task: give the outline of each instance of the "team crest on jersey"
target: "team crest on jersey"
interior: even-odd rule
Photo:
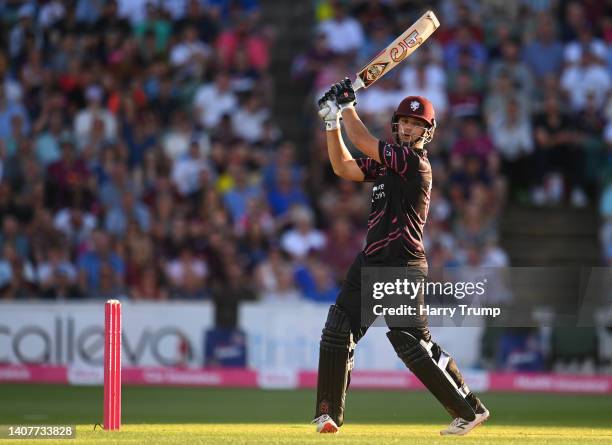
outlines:
[[[410,103],[410,107],[412,111],[416,111],[420,108],[420,104],[419,102],[415,100]]]

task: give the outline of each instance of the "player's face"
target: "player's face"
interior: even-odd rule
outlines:
[[[410,117],[400,117],[398,121],[398,133],[400,141],[403,142],[413,143],[417,141],[425,134],[426,128],[425,123],[419,119],[414,118]]]

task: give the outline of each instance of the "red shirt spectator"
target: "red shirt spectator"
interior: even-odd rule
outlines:
[[[258,35],[250,34],[248,28],[248,23],[242,22],[232,29],[222,32],[217,40],[216,45],[217,50],[225,67],[230,67],[233,65],[237,50],[242,47],[246,50],[247,55],[250,66],[258,70],[264,70],[268,67],[270,58],[269,55],[269,44],[266,38]]]

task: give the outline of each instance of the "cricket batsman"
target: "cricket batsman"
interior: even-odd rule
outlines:
[[[363,337],[369,326],[361,321],[361,267],[408,267],[422,272],[423,279],[427,273],[427,263],[423,243],[423,232],[429,208],[432,179],[432,171],[424,146],[432,140],[436,126],[434,108],[428,99],[418,96],[407,96],[399,105],[391,120],[394,141],[389,143],[376,139],[362,123],[355,109],[356,97],[351,81],[347,78],[331,87],[318,102],[319,114],[325,123],[328,154],[335,174],[347,180],[374,182],[371,210],[365,248],[357,256],[349,270],[334,304],[330,307],[320,342],[317,395],[314,422],[319,433],[336,433],[343,424],[345,397],[349,385],[356,343]],[[447,428],[441,431],[441,435],[464,435],[489,418],[489,411],[468,388],[452,357],[433,341],[425,317],[420,324],[408,327],[390,327],[387,336],[398,356],[436,398],[454,419]],[[348,136],[353,143],[367,157],[354,159],[345,145],[340,130],[341,118]],[[422,303],[425,297],[422,292],[416,298]]]

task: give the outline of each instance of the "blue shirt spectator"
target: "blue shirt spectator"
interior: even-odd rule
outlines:
[[[92,234],[93,244],[93,248],[79,256],[78,265],[80,276],[81,287],[87,290],[94,291],[98,289],[100,285],[101,268],[105,265],[109,266],[114,274],[113,280],[118,284],[122,283],[125,272],[125,264],[122,258],[118,255],[110,250],[110,239],[106,233],[100,231],[96,231]]]
[[[272,211],[275,216],[284,215],[293,205],[308,205],[308,199],[301,189],[296,185],[291,176],[291,170],[287,169],[283,169],[278,171],[277,170],[276,183],[276,187],[268,191],[268,201]]]
[[[548,16],[543,16],[538,19],[537,38],[523,48],[522,58],[532,71],[535,76],[540,79],[550,75],[559,75],[563,65],[563,58],[564,48],[562,43],[555,38],[554,25],[552,19]]]

